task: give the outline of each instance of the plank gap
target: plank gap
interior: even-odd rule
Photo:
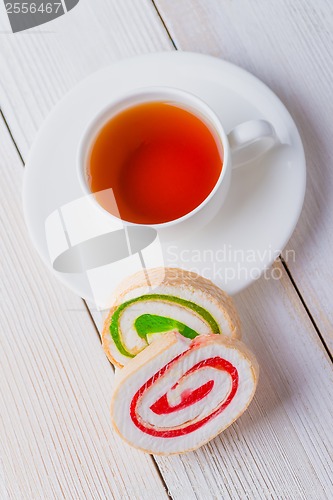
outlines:
[[[99,339],[99,340],[101,344],[101,335],[99,331],[98,327],[95,321],[88,305],[85,299],[82,298],[82,301],[89,316],[93,324],[95,332]],[[111,366],[114,372],[115,372],[114,366],[110,363]]]
[[[15,140],[12,133],[8,123],[3,112],[1,108],[0,109],[0,116],[1,116],[3,120],[7,130],[10,136],[16,150],[22,162],[23,166],[25,166],[25,161],[24,163],[23,157]]]

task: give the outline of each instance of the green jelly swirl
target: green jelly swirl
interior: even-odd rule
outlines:
[[[220,334],[220,329],[218,324],[209,312],[200,306],[190,301],[174,296],[158,294],[148,294],[126,301],[117,308],[112,316],[110,326],[110,333],[115,345],[120,353],[127,357],[133,358],[135,355],[129,352],[124,345],[122,341],[119,325],[120,317],[127,307],[138,302],[150,300],[157,300],[175,303],[185,307],[193,311],[205,321],[210,327],[213,334]],[[171,318],[156,315],[144,314],[136,318],[134,326],[140,338],[147,340],[147,335],[157,333],[163,333],[171,330],[176,329],[183,335],[188,338],[193,338],[200,334],[184,324]]]

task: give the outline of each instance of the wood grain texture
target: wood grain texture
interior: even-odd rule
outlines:
[[[0,186],[1,208],[0,271],[1,279],[0,350],[1,354],[0,375],[0,497],[13,499],[90,498],[163,498],[167,496],[152,459],[127,446],[112,432],[109,414],[110,397],[114,373],[104,354],[96,331],[81,300],[56,282],[45,269],[28,239],[21,211],[20,196],[23,170],[21,162],[2,119],[0,121]]]
[[[299,128],[306,152],[308,181],[304,208],[296,230],[287,247],[295,251],[295,258],[290,258],[287,263],[298,288],[327,344],[333,354],[333,316],[332,297],[333,275],[333,195],[333,154],[331,133],[333,109],[332,92],[333,64],[333,12],[331,0],[322,0],[315,2],[300,0],[263,1],[231,0],[156,0],[156,4],[175,43],[179,49],[202,52],[221,57],[248,70],[261,79],[277,94],[289,109]]]
[[[157,459],[171,495],[176,499],[213,498],[326,498],[331,488],[329,446],[331,437],[326,426],[330,418],[329,369],[326,356],[285,272],[281,268],[282,282],[261,280],[237,298],[250,346],[258,356],[262,369],[257,397],[246,414],[225,434],[197,452],[180,457]],[[130,464],[123,481],[110,488],[118,499],[132,494],[143,497],[139,477],[149,493],[154,488],[156,497],[164,494],[151,471],[147,472],[147,457],[140,455],[141,463],[136,471],[137,454],[132,455],[127,446],[118,443],[108,426],[109,387],[95,388],[96,377],[104,381],[109,377],[99,375],[109,372],[97,348],[98,339],[94,334],[86,312],[65,313],[63,305],[74,310],[82,303],[52,281],[52,286],[43,287],[46,271],[30,253],[27,264],[21,254],[19,265],[15,251],[10,256],[17,266],[31,266],[32,258],[40,273],[33,293],[25,296],[21,314],[24,319],[37,315],[40,327],[46,325],[48,335],[51,327],[47,308],[51,308],[57,330],[73,330],[73,337],[51,335],[58,343],[44,359],[43,372],[37,372],[34,381],[40,387],[37,399],[53,398],[54,390],[60,402],[54,418],[62,418],[61,439],[54,437],[56,445],[40,425],[44,413],[30,424],[24,450],[25,458],[33,443],[43,443],[46,434],[47,451],[31,450],[36,461],[44,460],[48,466],[47,472],[55,484],[49,494],[50,498],[73,493],[74,499],[82,477],[85,487],[83,495],[91,499],[91,478],[107,477],[109,481],[117,481],[125,463]],[[60,97],[80,79],[120,57],[156,50],[171,49],[172,45],[151,3],[147,1],[81,0],[80,4],[70,13],[46,27],[34,30],[37,34],[0,35],[0,102],[16,142],[25,158],[33,139],[44,118]],[[203,2],[178,0],[169,2],[157,2],[179,47],[224,55],[218,37],[223,29],[210,18],[218,17],[222,5],[234,13],[234,22],[245,30],[248,13],[244,1]],[[7,491],[17,489],[12,460],[20,456],[15,447],[18,418],[11,423],[7,416],[6,456],[4,477]],[[83,417],[78,431],[74,418],[77,398],[82,413],[94,388],[100,401],[87,405],[94,416],[110,434],[107,442],[103,442],[100,434],[93,433],[88,413]],[[24,479],[17,480],[19,485],[30,484],[29,494],[35,482],[40,492],[48,482],[41,465],[31,462],[28,467],[23,463]],[[65,363],[68,376],[65,383],[72,386],[71,399],[67,400],[54,381],[47,378],[61,363]],[[36,352],[43,354],[46,337],[32,337],[27,360]],[[290,78],[286,87],[282,85],[280,67],[273,73],[277,94],[290,91]],[[94,460],[75,455],[74,449],[95,449]],[[6,366],[5,375],[23,384],[19,369],[12,373],[11,363]],[[245,56],[240,32],[238,36],[238,57],[233,60],[246,67],[242,60]],[[73,338],[78,338],[84,329],[87,338],[77,354]],[[262,39],[257,43],[254,30],[250,53],[264,50]],[[247,66],[270,84],[271,71],[266,75],[263,63],[262,74]],[[17,204],[12,207],[12,220],[21,219]],[[274,59],[275,48],[270,46],[271,52],[266,54],[266,65]],[[114,457],[123,449],[128,459],[120,457],[118,465]],[[99,313],[93,311],[94,320],[100,322]],[[27,277],[25,288],[29,286],[34,277]],[[56,481],[60,473],[62,492]],[[259,25],[262,37],[265,32],[263,26]],[[227,38],[224,45],[232,50]],[[71,442],[73,432],[75,437],[75,447]],[[271,11],[277,9],[270,0]],[[323,382],[316,387],[322,374]],[[180,43],[181,32],[186,33]],[[227,51],[223,57],[231,59]],[[65,407],[63,418],[60,407]],[[259,2],[253,2],[259,11]],[[71,360],[72,349],[76,359]],[[9,303],[17,298],[13,294]],[[82,358],[84,368],[78,364]],[[39,439],[32,439],[37,432]],[[173,28],[177,26],[177,38]]]

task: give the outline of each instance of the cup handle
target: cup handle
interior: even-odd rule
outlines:
[[[231,151],[233,169],[236,168],[254,160],[261,156],[271,149],[275,144],[279,142],[274,128],[268,120],[256,119],[242,123],[234,128],[228,135],[228,139]]]

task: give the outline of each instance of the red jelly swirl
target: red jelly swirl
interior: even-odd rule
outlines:
[[[191,348],[176,357],[155,373],[136,393],[131,401],[130,410],[130,416],[134,424],[143,432],[156,437],[169,438],[186,435],[200,428],[221,413],[232,401],[238,389],[239,378],[237,369],[228,361],[218,356],[209,358],[199,362],[183,374],[181,378],[171,389],[173,389],[187,376],[201,369],[209,367],[226,372],[230,375],[232,383],[230,392],[221,405],[217,407],[214,411],[202,419],[184,426],[171,429],[166,428],[162,429],[157,429],[148,425],[141,421],[137,414],[137,406],[144,394],[156,381],[162,377],[183,357],[189,353]],[[181,396],[181,400],[179,404],[174,406],[170,406],[167,399],[167,394],[164,395],[151,405],[150,409],[155,413],[160,415],[167,414],[183,409],[201,400],[210,393],[214,385],[214,381],[210,380],[197,389],[184,391]]]

